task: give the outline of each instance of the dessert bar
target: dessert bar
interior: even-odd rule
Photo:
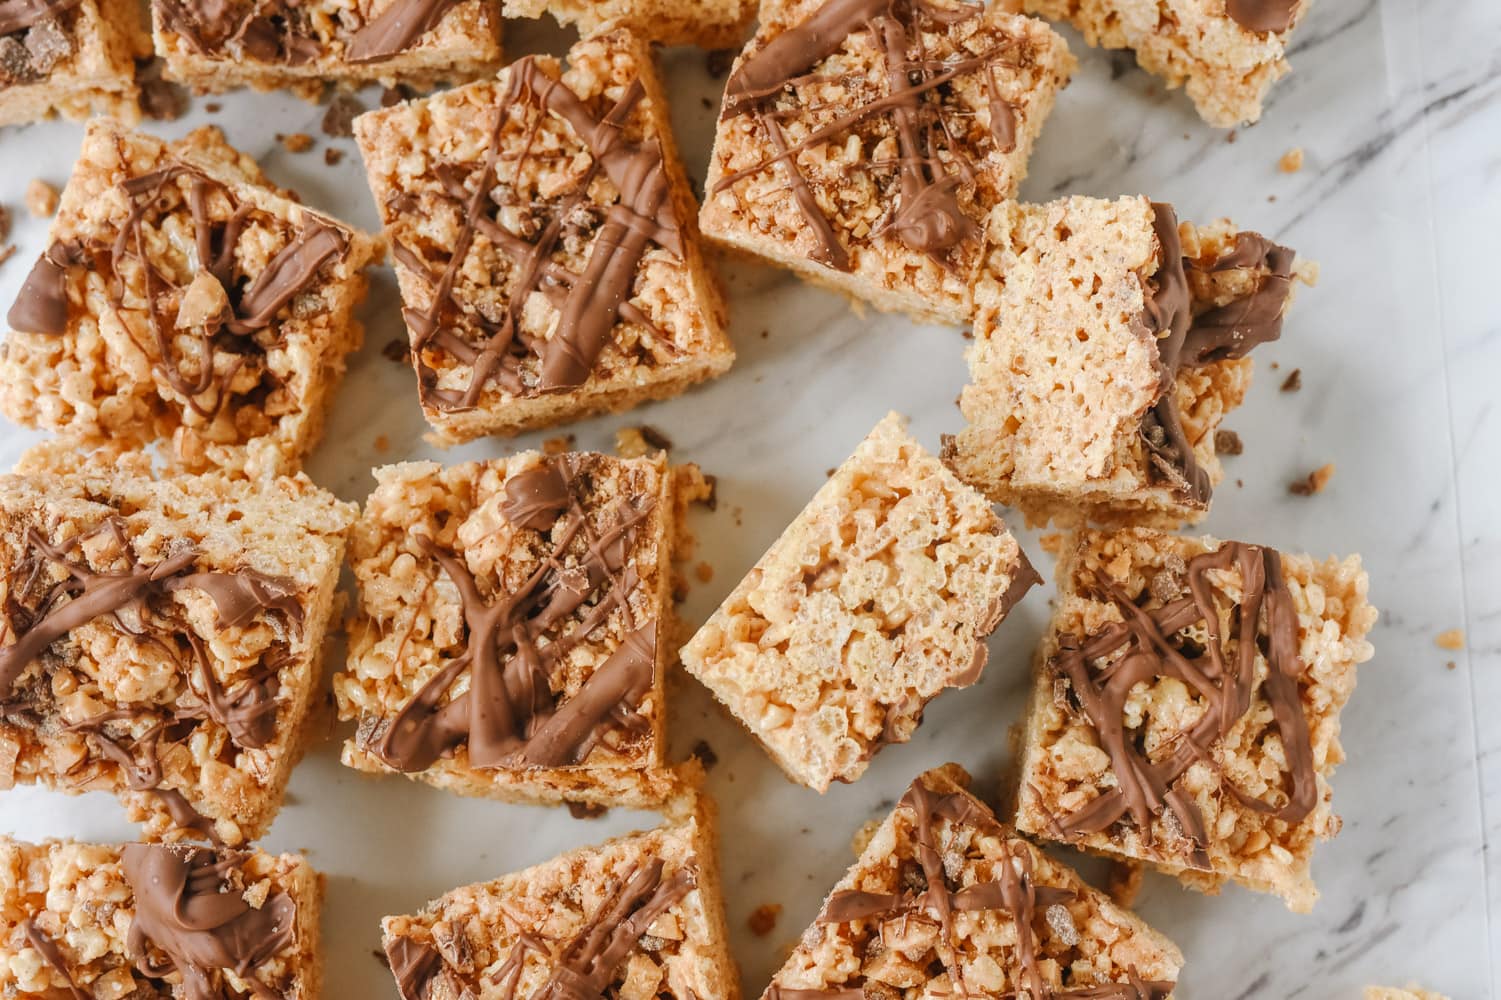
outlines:
[[[12,0],[0,4],[0,127],[39,121],[56,112],[70,119],[83,119],[92,114],[108,114],[132,123],[140,118],[134,60],[149,55],[151,43],[136,3],[119,0]]]
[[[738,45],[756,12],[755,0],[504,0],[503,11],[510,18],[536,18],[549,13],[562,24],[575,26],[581,34],[587,36],[620,27],[628,28],[644,39],[666,45],[696,45],[709,49],[723,49]]]

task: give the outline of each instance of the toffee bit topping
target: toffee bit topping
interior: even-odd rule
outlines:
[[[759,164],[722,177],[712,193],[724,191],[750,176],[778,165],[788,175],[789,187],[816,240],[812,258],[841,272],[851,270],[849,256],[795,161],[797,154],[882,114],[888,116],[896,134],[900,154],[895,166],[900,190],[889,218],[877,232],[889,228],[905,246],[942,262],[950,249],[975,239],[979,229],[958,203],[958,189],[973,182],[974,166],[954,141],[939,108],[924,97],[957,77],[984,69],[1000,52],[995,50],[973,57],[937,63],[926,54],[920,35],[926,30],[945,30],[982,15],[984,7],[967,3],[951,9],[924,0],[830,0],[802,22],[781,33],[739,64],[726,88],[726,115],[751,114],[763,129],[776,154]],[[796,98],[796,87],[821,62],[837,52],[856,31],[869,31],[886,62],[888,93],[819,128],[794,145],[787,144],[780,122],[787,112],[772,107],[779,99]],[[987,70],[990,128],[998,152],[1007,153],[1016,147],[1016,110],[1002,99]],[[955,174],[938,157],[940,147],[957,167]],[[863,169],[889,169],[881,164]]]
[[[75,1000],[93,1000],[92,994],[78,986],[73,976],[72,971],[56,943],[38,927],[34,919],[27,919],[23,924],[25,938],[29,946],[39,953],[45,962],[55,970],[64,980],[70,993]]]
[[[1154,819],[1171,811],[1186,840],[1186,862],[1206,870],[1208,836],[1200,811],[1178,782],[1195,762],[1213,763],[1211,750],[1250,710],[1257,693],[1269,703],[1285,757],[1286,794],[1281,805],[1257,800],[1221,777],[1222,787],[1248,809],[1290,824],[1300,823],[1317,804],[1318,791],[1308,726],[1301,705],[1297,680],[1305,669],[1299,658],[1297,614],[1282,575],[1279,553],[1271,549],[1234,542],[1190,559],[1185,572],[1189,594],[1146,611],[1113,585],[1105,584],[1105,594],[1124,618],[1080,640],[1065,634],[1048,668],[1067,682],[1109,758],[1118,785],[1073,813],[1055,820],[1058,833],[1065,837],[1105,831],[1118,822],[1129,821],[1149,845],[1154,841]],[[1125,703],[1134,685],[1171,676],[1188,686],[1207,706],[1199,720],[1181,732],[1168,753],[1155,760],[1143,750],[1125,723]],[[1231,609],[1231,634],[1222,635],[1220,597],[1207,574],[1237,569],[1241,596]],[[1176,637],[1185,630],[1203,627],[1208,642],[1201,648]],[[1265,655],[1268,676],[1258,685],[1256,679],[1258,655]],[[1234,640],[1233,663],[1227,642]]]
[[[436,27],[449,10],[456,6],[459,0],[396,0],[379,15],[362,26],[351,38],[347,52],[349,60],[356,63],[371,62],[388,58],[412,47],[422,35]]]
[[[486,598],[461,555],[446,552],[425,535],[413,535],[418,552],[438,563],[460,594],[467,631],[466,650],[443,666],[402,708],[372,750],[391,767],[404,772],[421,771],[466,742],[470,766],[482,768],[532,768],[564,766],[582,761],[609,727],[641,728],[645,721],[634,711],[653,681],[657,632],[655,620],[637,624],[628,600],[640,580],[626,560],[638,527],[651,513],[656,501],[622,501],[606,515],[607,529],[595,532],[574,494],[574,461],[562,456],[520,474],[524,481],[514,490],[508,482],[504,512],[551,534],[551,551],[518,589]],[[567,652],[587,639],[618,608],[625,614],[626,638],[572,696],[560,699],[552,690],[552,671]],[[469,690],[442,704],[444,694],[467,669]],[[564,567],[563,555],[582,541],[584,550],[577,566]],[[583,618],[573,629],[548,633],[578,612]]]
[[[1300,0],[1226,0],[1226,13],[1244,29],[1254,32],[1283,32],[1291,28]]]
[[[298,66],[316,59],[324,48],[315,36],[309,17],[295,0],[270,0],[241,7],[233,6],[223,0],[155,0],[155,7],[167,29],[178,35],[188,46],[201,55],[228,53],[241,59]]]
[[[175,971],[181,975],[187,1000],[218,1000],[234,995],[221,973],[229,971],[250,982],[256,996],[275,995],[254,970],[294,942],[297,903],[283,891],[274,891],[259,909],[251,907],[235,884],[245,857],[195,848],[172,848],[158,845],[130,844],[123,849],[123,871],[135,897],[135,915],[128,935],[128,949],[140,972],[157,980]]]

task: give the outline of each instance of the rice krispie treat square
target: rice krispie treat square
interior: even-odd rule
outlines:
[[[738,1000],[740,993],[724,920],[712,819],[702,810],[696,815],[677,817],[656,829],[584,848],[496,880],[453,890],[414,915],[383,918],[385,952],[403,1000],[446,997],[618,997],[624,1000]]]
[[[1279,337],[1295,280],[1313,284],[1315,266],[1254,232],[1238,232],[1226,219],[1202,228],[1178,221],[1171,206],[1136,196],[1111,201],[1074,197],[1043,205],[1008,204],[995,211],[975,292],[974,342],[967,352],[971,378],[959,401],[969,426],[945,444],[944,458],[965,479],[999,502],[1021,509],[1031,523],[1084,518],[1106,523],[1178,525],[1203,518],[1221,473],[1214,434],[1225,414],[1240,404],[1251,380],[1250,349]]]
[[[173,145],[101,119],[86,129],[82,152],[51,229],[51,244],[32,269],[7,317],[12,330],[0,361],[0,408],[12,421],[86,440],[113,439],[139,448],[160,442],[166,464],[186,472],[218,467],[254,475],[294,472],[321,434],[325,410],[363,331],[351,313],[366,291],[363,269],[380,255],[380,243],[265,186],[257,167],[204,129]]]
[[[1313,0],[1119,0],[1025,0],[1025,10],[1047,18],[1071,22],[1084,36],[1088,45],[1113,49],[1132,49],[1141,68],[1163,79],[1169,88],[1184,86],[1202,119],[1224,129],[1257,121],[1262,113],[1262,102],[1273,84],[1290,70],[1286,57],[1292,33]]]
[[[30,998],[183,998],[254,997],[318,1000],[322,977],[319,922],[323,879],[301,856],[148,844],[103,845],[58,841],[30,844],[0,836],[0,996]]]
[[[1021,740],[1018,829],[1102,854],[1144,862],[1211,893],[1227,880],[1281,896],[1292,911],[1309,911],[1317,896],[1309,871],[1314,842],[1337,834],[1340,822],[1331,810],[1329,778],[1342,757],[1338,716],[1356,684],[1356,667],[1373,655],[1366,637],[1376,618],[1358,556],[1321,562],[1261,546],[1128,528],[1116,533],[1083,531],[1068,539],[1058,567],[1059,596],[1053,620],[1038,653],[1033,697]]]
[[[346,765],[375,773],[399,772],[459,794],[552,804],[654,805],[675,786],[665,766],[663,676],[670,649],[674,480],[661,455],[627,461],[595,453],[525,454],[444,468],[434,463],[406,463],[375,470],[378,484],[352,534],[351,561],[360,592],[359,618],[351,627],[348,662],[334,684],[341,719],[358,720],[357,734],[343,748]]]
[[[13,0],[0,4],[0,127],[37,121],[56,113],[75,120],[106,113],[131,123],[140,119],[134,60],[150,54],[150,40],[136,3],[131,0]]]
[[[307,739],[309,711],[318,687],[323,644],[332,616],[345,539],[356,512],[301,477],[252,482],[217,474],[154,480],[122,471],[46,469],[44,451],[27,459],[28,474],[0,477],[0,789],[39,782],[70,793],[98,790],[114,792],[151,838],[203,837],[234,845],[262,836],[282,804],[286,783]]]
[[[980,255],[983,220],[991,207],[1015,197],[1036,137],[1075,64],[1063,40],[1041,21],[1005,11],[1003,4],[978,5],[940,0],[766,0],[761,7],[761,26],[729,76],[708,175],[701,224],[706,235],[885,310],[905,312],[920,320],[964,324],[970,319],[970,280]]]
[[[1029,997],[1039,999],[1163,1000],[1171,995],[1182,965],[1181,953],[1172,943],[997,820],[988,807],[966,791],[970,777],[957,765],[951,764],[920,774],[829,895],[820,914],[762,996],[762,1000],[858,1000],[862,997],[942,996]]]
[[[375,80],[387,86],[403,84],[428,90],[441,81],[464,81],[488,74],[501,64],[501,19],[495,0],[151,0],[156,53],[164,60],[166,77],[188,85],[199,93],[215,93],[245,85],[263,91],[286,87],[306,98],[315,99],[329,82],[352,87]]]
[[[621,27],[629,29],[644,39],[666,45],[696,45],[709,49],[724,49],[739,45],[756,11],[755,0],[504,0],[503,9],[505,16],[515,18],[538,18],[546,12],[565,25],[573,25],[585,37]]]
[[[734,356],[724,331],[724,304],[699,246],[693,198],[673,144],[664,94],[647,45],[624,30],[579,42],[570,50],[566,72],[553,58],[525,56],[491,80],[364,115],[354,123],[371,186],[394,252],[423,410],[443,444],[517,432],[668,396],[727,370]]]
[[[961,482],[906,432],[902,417],[890,413],[862,442],[681,652],[683,665],[755,736],[790,779],[824,793],[832,781],[852,782],[864,772],[871,757],[887,744],[908,742],[919,724],[926,704],[947,687],[967,687],[978,680],[987,660],[986,639],[1039,577],[988,501]]]

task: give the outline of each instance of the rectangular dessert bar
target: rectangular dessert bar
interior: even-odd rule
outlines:
[[[442,443],[453,443],[488,434],[510,434],[670,395],[727,370],[734,356],[724,332],[724,302],[699,246],[694,201],[673,143],[664,94],[646,43],[621,31],[579,42],[569,51],[567,71],[549,57],[523,57],[494,79],[361,116],[354,124],[371,186],[394,252],[423,410]]]
[[[132,123],[140,118],[134,60],[150,54],[150,41],[137,4],[131,0],[11,0],[0,4],[0,127],[38,121],[56,113],[71,119],[83,119],[92,114],[108,114]]]
[[[1044,17],[1073,23],[1091,46],[1133,50],[1141,68],[1163,79],[1169,88],[1184,86],[1200,116],[1211,125],[1226,128],[1253,123],[1261,117],[1263,100],[1273,84],[1290,70],[1286,57],[1292,33],[1311,5],[1312,0],[1172,0],[1169,16],[1156,0],[1025,0],[1025,10]]]
[[[968,426],[944,447],[944,459],[965,479],[1001,503],[1021,509],[1031,523],[1084,518],[1106,523],[1178,525],[1203,518],[1221,473],[1214,434],[1225,414],[1240,404],[1251,380],[1250,349],[1279,337],[1295,280],[1312,285],[1317,270],[1285,247],[1223,221],[1202,228],[1179,222],[1171,206],[1136,196],[1111,201],[1074,197],[1042,205],[1008,204],[991,217],[985,257],[975,288],[974,344],[967,351],[971,378],[959,401]]]
[[[575,26],[582,35],[588,36],[623,27],[646,40],[666,45],[696,45],[709,49],[724,49],[739,45],[756,11],[756,0],[504,0],[503,13],[510,18],[536,18],[549,13],[562,24]]]
[[[1017,828],[1106,855],[1145,862],[1209,892],[1228,880],[1281,896],[1293,911],[1308,911],[1317,897],[1309,868],[1314,842],[1336,835],[1340,820],[1331,812],[1329,777],[1342,758],[1338,715],[1356,685],[1356,667],[1373,655],[1366,637],[1377,615],[1366,599],[1367,578],[1357,557],[1321,562],[1261,546],[1128,528],[1116,533],[1082,531],[1067,541],[1058,566],[1059,597],[1053,621],[1038,652],[1033,696],[1022,739]]]
[[[712,819],[701,809],[697,815],[679,816],[658,828],[578,850],[496,880],[453,890],[414,915],[385,917],[382,924],[385,950],[402,1000],[474,996],[519,998],[612,997],[629,1000],[738,1000],[740,993],[724,919]]]
[[[318,1000],[322,978],[319,919],[323,880],[301,856],[146,844],[103,845],[58,841],[30,844],[0,836],[0,997],[106,999],[178,997],[188,1000],[236,996]]]
[[[309,710],[319,685],[322,645],[332,617],[345,539],[355,511],[300,477],[252,484],[220,474],[153,480],[130,474],[45,468],[45,452],[27,459],[28,474],[0,478],[0,789],[39,782],[72,793],[102,789],[117,794],[151,839],[200,836],[235,845],[262,836],[281,805],[287,781],[305,743]]]
[[[834,781],[855,781],[883,745],[909,741],[928,701],[948,687],[966,687],[979,679],[987,658],[986,639],[1039,577],[988,501],[961,482],[907,433],[902,418],[890,413],[841,466],[681,652],[683,665],[757,738],[790,779],[822,792]]]
[[[707,180],[701,223],[705,235],[885,310],[905,312],[920,320],[966,325],[970,312],[970,278],[979,259],[983,221],[991,208],[1016,196],[1036,137],[1075,64],[1063,40],[1042,21],[1004,11],[1005,5],[938,4],[919,0],[768,0],[761,5],[761,25],[729,76]]]
[[[351,559],[360,594],[359,616],[350,633],[348,664],[334,684],[341,719],[358,720],[357,734],[343,749],[346,765],[371,772],[399,772],[460,794],[520,801],[644,806],[659,803],[675,784],[665,766],[663,675],[669,654],[673,479],[661,456],[626,461],[595,453],[525,454],[444,468],[432,463],[406,463],[376,470],[377,486],[353,532]]]
[[[488,74],[501,64],[501,19],[495,0],[261,0],[255,3],[226,3],[222,0],[151,0],[156,54],[164,60],[166,76],[207,94],[242,86],[263,90],[286,88],[312,100],[330,83],[351,86],[377,81],[387,86],[403,84],[428,90],[442,81],[460,82]]]
[[[0,361],[0,409],[14,422],[80,439],[114,439],[138,447],[162,444],[165,463],[184,472],[220,467],[257,475],[295,471],[320,436],[325,409],[363,332],[351,313],[366,291],[363,271],[380,253],[379,243],[265,185],[257,169],[209,130],[173,144],[97,119],[86,130],[82,152],[51,229],[51,244],[36,263],[7,317],[12,330]]]
[[[1092,888],[1075,873],[997,821],[989,808],[965,790],[970,776],[951,763],[920,775],[872,836],[763,995],[761,1000],[854,1000],[911,996],[1029,997],[1038,1000],[1161,1000],[1172,995],[1183,961],[1178,948],[1135,916]]]

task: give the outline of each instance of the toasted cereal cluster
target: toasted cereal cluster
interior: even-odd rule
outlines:
[[[0,788],[40,782],[68,791],[108,790],[117,794],[152,837],[206,836],[235,845],[263,835],[280,806],[289,774],[304,746],[347,533],[355,511],[300,477],[253,484],[218,474],[151,481],[124,470],[90,471],[45,466],[33,455],[24,474],[0,477],[0,636],[0,701],[9,706],[0,727]]]
[[[324,413],[363,330],[350,314],[365,292],[364,268],[381,252],[378,243],[261,185],[258,171],[209,131],[171,145],[100,119],[87,128],[82,153],[51,229],[51,246],[36,263],[8,317],[13,329],[0,360],[0,409],[13,421],[86,441],[117,440],[135,448],[163,442],[168,465],[180,471],[226,469],[254,476],[294,472],[321,434]]]
[[[1024,832],[1066,841],[1090,851],[1146,862],[1208,891],[1227,880],[1281,896],[1296,912],[1309,910],[1317,896],[1309,870],[1314,843],[1339,832],[1328,781],[1342,757],[1338,716],[1356,684],[1356,666],[1373,655],[1367,637],[1377,614],[1366,598],[1367,578],[1357,557],[1322,561],[1245,544],[1128,529],[1116,532],[1081,531],[1066,543],[1059,567],[1060,602],[1038,655],[1033,695],[1022,738],[1017,825]],[[1142,780],[1157,790],[1145,800],[1130,792]]]
[[[504,0],[503,12],[509,18],[536,18],[549,13],[562,24],[575,26],[585,37],[621,27],[629,29],[644,39],[666,45],[692,44],[711,49],[723,49],[739,44],[756,11],[754,0]]]
[[[139,120],[139,112],[134,60],[150,55],[150,41],[136,4],[109,0],[33,0],[27,3],[9,5],[0,24],[0,127],[42,120],[54,113],[79,121],[93,114],[108,114],[128,122]]]
[[[970,776],[952,763],[919,776],[886,820],[876,830],[763,995],[763,1000],[813,997],[983,994],[989,996],[1102,996],[1160,1000],[1171,993],[1183,961],[1176,946],[997,820],[986,806],[965,791]]]
[[[893,413],[881,421],[681,652],[684,664],[757,737],[790,778],[823,792],[832,781],[854,781],[882,745],[909,740],[928,701],[947,687],[964,687],[978,679],[986,659],[985,639],[1038,577],[987,500],[960,482],[905,432],[902,419]]]

